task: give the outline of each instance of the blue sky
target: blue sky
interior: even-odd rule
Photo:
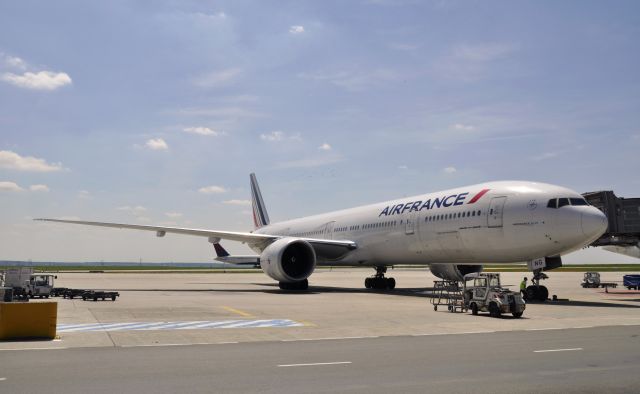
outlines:
[[[0,259],[159,261],[208,261],[213,252],[204,239],[175,236],[157,239],[151,234],[33,223],[31,217],[63,217],[236,230],[250,230],[248,173],[256,171],[273,221],[490,180],[523,179],[559,184],[581,192],[612,188],[620,196],[639,197],[640,99],[640,5],[634,1],[378,1],[219,1],[1,2],[0,12]],[[572,259],[623,261],[611,253],[582,252]],[[242,245],[227,243],[231,252],[246,252]]]

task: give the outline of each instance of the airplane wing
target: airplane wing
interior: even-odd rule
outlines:
[[[217,238],[253,244],[264,244],[264,247],[283,236],[277,235],[259,234],[247,232],[236,232],[185,228],[143,225],[87,221],[39,218],[33,220],[40,221],[73,224],[103,227],[125,229],[130,229],[156,232],[157,236],[161,237],[168,233],[206,237],[214,239]],[[343,252],[357,248],[356,242],[345,240],[316,239],[306,238],[300,238],[310,243],[317,249],[338,252],[337,248]]]

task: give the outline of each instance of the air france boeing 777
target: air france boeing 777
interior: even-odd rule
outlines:
[[[36,219],[47,221],[107,227],[155,231],[158,237],[173,233],[206,237],[214,244],[220,262],[259,264],[265,274],[277,281],[282,289],[307,289],[309,277],[318,265],[351,266],[368,266],[376,268],[376,275],[365,280],[366,288],[395,288],[395,280],[384,276],[387,267],[395,265],[429,265],[433,274],[446,280],[462,280],[465,274],[482,271],[482,264],[528,262],[530,269],[539,276],[543,269],[552,269],[561,265],[560,256],[587,246],[601,236],[607,229],[607,219],[600,210],[587,204],[581,195],[567,188],[543,183],[520,181],[503,181],[486,183],[405,198],[271,224],[255,175],[250,175],[255,230],[251,232],[242,232],[54,219]],[[229,256],[218,243],[222,239],[243,242],[258,254],[254,256]],[[541,298],[546,299],[547,289],[540,285]]]

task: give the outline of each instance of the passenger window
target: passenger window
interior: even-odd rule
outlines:
[[[557,199],[551,199],[548,201],[547,208],[557,208]]]
[[[458,211],[457,217],[460,218],[461,217],[461,213],[459,212]]]
[[[476,216],[476,212],[474,211],[472,211],[472,216]]]
[[[567,198],[559,198],[558,201],[558,208],[569,205],[569,199]]]

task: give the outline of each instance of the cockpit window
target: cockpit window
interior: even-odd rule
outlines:
[[[558,208],[568,205],[570,205],[569,200],[569,198],[559,198],[558,201]]]
[[[584,200],[586,199],[578,198],[570,198],[571,205],[574,206],[584,206],[589,204]]]
[[[557,208],[557,199],[550,199],[548,202],[547,207],[550,208]]]

